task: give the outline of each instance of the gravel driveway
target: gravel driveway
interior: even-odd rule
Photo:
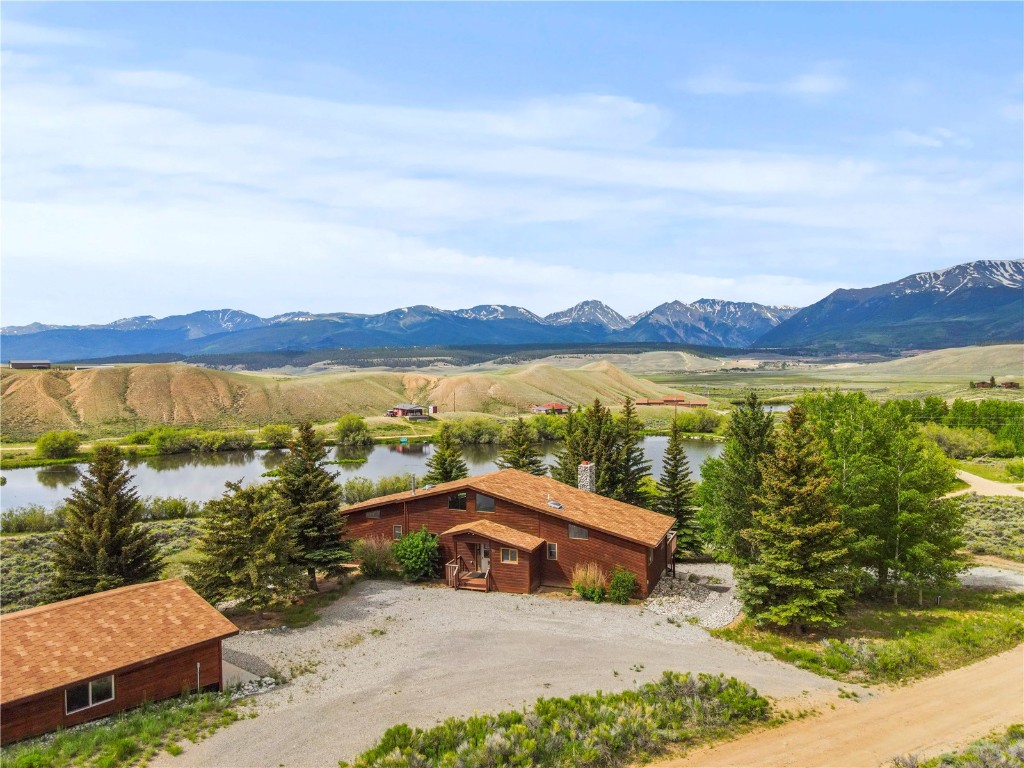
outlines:
[[[261,659],[293,680],[258,698],[259,717],[234,724],[197,745],[185,743],[180,757],[161,756],[152,765],[177,767],[336,766],[339,759],[349,759],[376,741],[388,727],[400,722],[427,727],[451,716],[521,707],[541,696],[563,696],[584,692],[620,690],[658,677],[663,670],[724,673],[746,680],[764,694],[776,697],[818,696],[835,692],[840,684],[711,637],[701,628],[685,622],[669,623],[666,617],[636,606],[598,605],[572,601],[557,595],[519,595],[457,591],[446,588],[408,586],[392,582],[365,581],[324,612],[323,618],[309,628],[245,633],[224,643],[234,651]]]

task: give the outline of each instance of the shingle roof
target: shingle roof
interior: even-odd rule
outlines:
[[[431,488],[417,490],[415,496],[409,491],[402,492],[372,499],[344,508],[343,513],[375,508],[386,504],[459,490],[473,490],[507,500],[557,518],[598,530],[651,547],[656,547],[674,524],[674,518],[621,502],[567,485],[548,477],[540,477],[513,469],[507,469],[438,485]],[[551,501],[557,502],[561,508],[550,505]]]
[[[470,532],[478,534],[483,537],[527,551],[533,551],[544,543],[544,540],[532,535],[501,524],[486,520],[479,520],[455,526],[445,531],[442,535],[456,534],[463,532]]]
[[[238,628],[178,578],[125,587],[3,615],[0,619],[0,702],[7,703],[97,677],[174,651],[237,634]]]

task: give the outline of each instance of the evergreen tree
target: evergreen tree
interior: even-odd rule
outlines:
[[[747,615],[757,624],[771,624],[783,627],[796,626],[802,633],[808,627],[839,626],[850,580],[849,555],[850,530],[843,525],[839,511],[830,498],[831,479],[825,466],[821,448],[802,407],[793,406],[776,438],[774,454],[765,456],[761,463],[763,486],[755,501],[751,525],[742,535],[752,546],[752,557],[738,572],[738,592]]]
[[[227,490],[223,496],[207,504],[202,533],[196,547],[200,558],[192,567],[190,580],[198,591],[212,603],[232,600],[261,611],[273,603],[284,602],[305,590],[306,580],[302,567],[297,564],[301,554],[296,541],[294,517],[288,503],[272,483],[242,487],[239,483],[227,483]]]
[[[573,411],[566,418],[566,431],[562,449],[556,456],[556,464],[552,468],[552,477],[573,487],[578,487],[578,467],[585,460],[595,465],[595,491],[602,495],[613,497],[618,486],[617,448],[619,443],[619,434],[611,411],[602,405],[596,397],[591,406],[581,411]]]
[[[54,570],[50,588],[51,599],[61,600],[157,579],[161,566],[158,544],[152,535],[139,524],[141,508],[137,492],[132,485],[132,476],[127,470],[121,453],[116,447],[102,446],[97,449],[81,483],[65,501],[65,526],[54,538]]]
[[[965,561],[957,552],[960,547],[963,520],[958,508],[942,498],[951,488],[956,474],[935,443],[927,439],[896,403],[878,404],[860,393],[835,392],[803,396],[798,403],[805,408],[823,436],[825,457],[834,479],[832,491],[846,524],[856,532],[851,549],[854,565],[873,575],[876,590],[898,601],[901,590],[951,585]]]
[[[505,431],[504,445],[495,463],[501,469],[511,468],[540,476],[547,475],[547,470],[534,444],[533,436],[529,425],[520,417],[511,423]]]
[[[348,551],[344,541],[345,517],[339,513],[343,491],[336,481],[337,474],[326,469],[327,451],[322,441],[316,434],[309,421],[299,424],[296,439],[289,445],[290,453],[279,469],[278,478],[279,492],[288,505],[295,520],[298,554],[296,562],[306,570],[312,590],[318,591],[317,572],[335,573],[348,558]]]
[[[622,413],[617,423],[618,443],[616,447],[614,489],[612,497],[629,504],[645,507],[649,505],[651,500],[645,488],[646,480],[650,475],[651,463],[645,456],[643,449],[643,425],[637,414],[633,400],[627,396]]]
[[[441,428],[434,443],[434,451],[427,461],[428,471],[424,478],[424,483],[435,485],[468,477],[468,468],[462,457],[461,448],[450,423],[444,423]]]
[[[773,415],[764,409],[755,392],[750,392],[742,404],[733,411],[727,432],[724,450],[720,457],[707,459],[702,466],[699,493],[702,509],[699,516],[703,534],[716,551],[716,555],[738,567],[749,561],[751,554],[751,544],[740,533],[751,526],[754,498],[761,490],[762,480],[760,460],[771,452],[774,427]]]
[[[700,545],[694,513],[694,485],[680,427],[677,421],[673,420],[663,462],[663,471],[657,486],[659,494],[655,504],[656,511],[676,518],[677,541],[679,548],[690,551],[699,551]]]

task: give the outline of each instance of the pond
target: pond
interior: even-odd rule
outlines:
[[[227,481],[264,482],[263,474],[279,465],[287,455],[285,451],[264,450],[197,455],[187,454],[147,458],[133,464],[132,469],[140,496],[166,496],[183,497],[202,502],[221,495]],[[51,467],[3,470],[7,483],[0,490],[0,508],[5,509],[32,504],[53,508],[63,500],[80,478],[85,465],[63,465]],[[334,465],[341,481],[356,476],[372,478],[401,473],[424,474],[426,461],[434,447],[428,444],[382,445],[361,448],[335,449],[332,459],[366,458],[365,463]],[[463,454],[471,474],[482,474],[496,469],[494,462],[500,450],[496,445],[471,445],[464,448]],[[709,456],[719,456],[723,444],[713,441],[687,441],[686,450],[694,477],[698,478],[700,464]],[[662,436],[644,438],[644,453],[652,463],[652,474],[656,477],[661,474],[663,454],[669,438]],[[559,444],[542,444],[545,463],[552,463]]]

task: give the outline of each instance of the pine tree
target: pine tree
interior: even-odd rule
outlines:
[[[534,475],[542,476],[547,474],[547,470],[535,446],[529,425],[520,417],[510,424],[505,433],[505,443],[495,463],[501,469],[509,468],[527,472]]]
[[[326,469],[327,451],[322,441],[316,434],[309,421],[299,424],[296,439],[289,445],[290,453],[279,469],[278,482],[280,494],[287,503],[296,522],[296,535],[299,554],[296,562],[306,570],[312,590],[318,591],[317,572],[335,573],[348,558],[348,551],[344,541],[345,519],[340,513],[342,490],[336,481],[337,474]]]
[[[238,483],[227,483],[227,490],[222,497],[208,503],[201,536],[196,547],[200,558],[192,567],[190,580],[198,591],[211,602],[236,601],[247,607],[262,610],[274,603],[283,602],[302,592],[306,585],[306,577],[301,566],[297,564],[300,554],[294,528],[295,520],[288,504],[273,483],[243,487]]]
[[[655,507],[656,511],[676,518],[677,541],[680,548],[692,552],[700,550],[694,507],[694,485],[682,436],[682,432],[677,421],[673,420],[663,462],[663,469],[658,485],[659,494]]]
[[[152,580],[158,578],[161,566],[158,544],[152,535],[139,524],[141,509],[137,492],[132,485],[133,476],[127,471],[121,452],[115,447],[102,445],[96,451],[79,488],[74,489],[65,502],[65,526],[54,538],[54,571],[50,587],[50,596],[56,601]]]
[[[446,423],[441,427],[434,444],[434,451],[427,461],[428,471],[424,478],[424,483],[435,485],[468,477],[468,468],[462,457],[461,448],[450,424]]]
[[[851,580],[849,546],[852,532],[842,524],[838,507],[830,499],[831,478],[826,468],[820,444],[803,409],[795,405],[789,412],[776,440],[774,453],[761,461],[763,484],[760,494],[756,496],[751,526],[742,533],[752,546],[752,559],[738,571],[738,592],[746,613],[755,623],[798,628],[837,626],[842,623],[842,609]]]
[[[724,450],[720,457],[707,459],[702,466],[699,496],[703,507],[700,513],[700,523],[705,536],[716,550],[716,555],[736,566],[744,565],[751,556],[750,544],[740,533],[751,526],[754,498],[761,490],[762,479],[760,465],[761,458],[771,452],[774,423],[772,414],[764,410],[755,392],[750,392],[742,405],[735,409],[731,415]]]
[[[646,459],[643,449],[643,425],[637,414],[633,400],[628,396],[618,423],[618,441],[615,464],[616,474],[614,491],[612,497],[629,504],[645,507],[651,502],[645,487],[645,481],[650,476],[651,462]]]
[[[562,449],[556,457],[556,464],[552,468],[552,476],[557,480],[574,487],[578,486],[578,467],[585,460],[595,465],[595,492],[611,497],[618,485],[618,470],[616,462],[616,449],[619,437],[611,411],[596,398],[591,406],[581,411],[570,413],[566,418],[566,431]]]

